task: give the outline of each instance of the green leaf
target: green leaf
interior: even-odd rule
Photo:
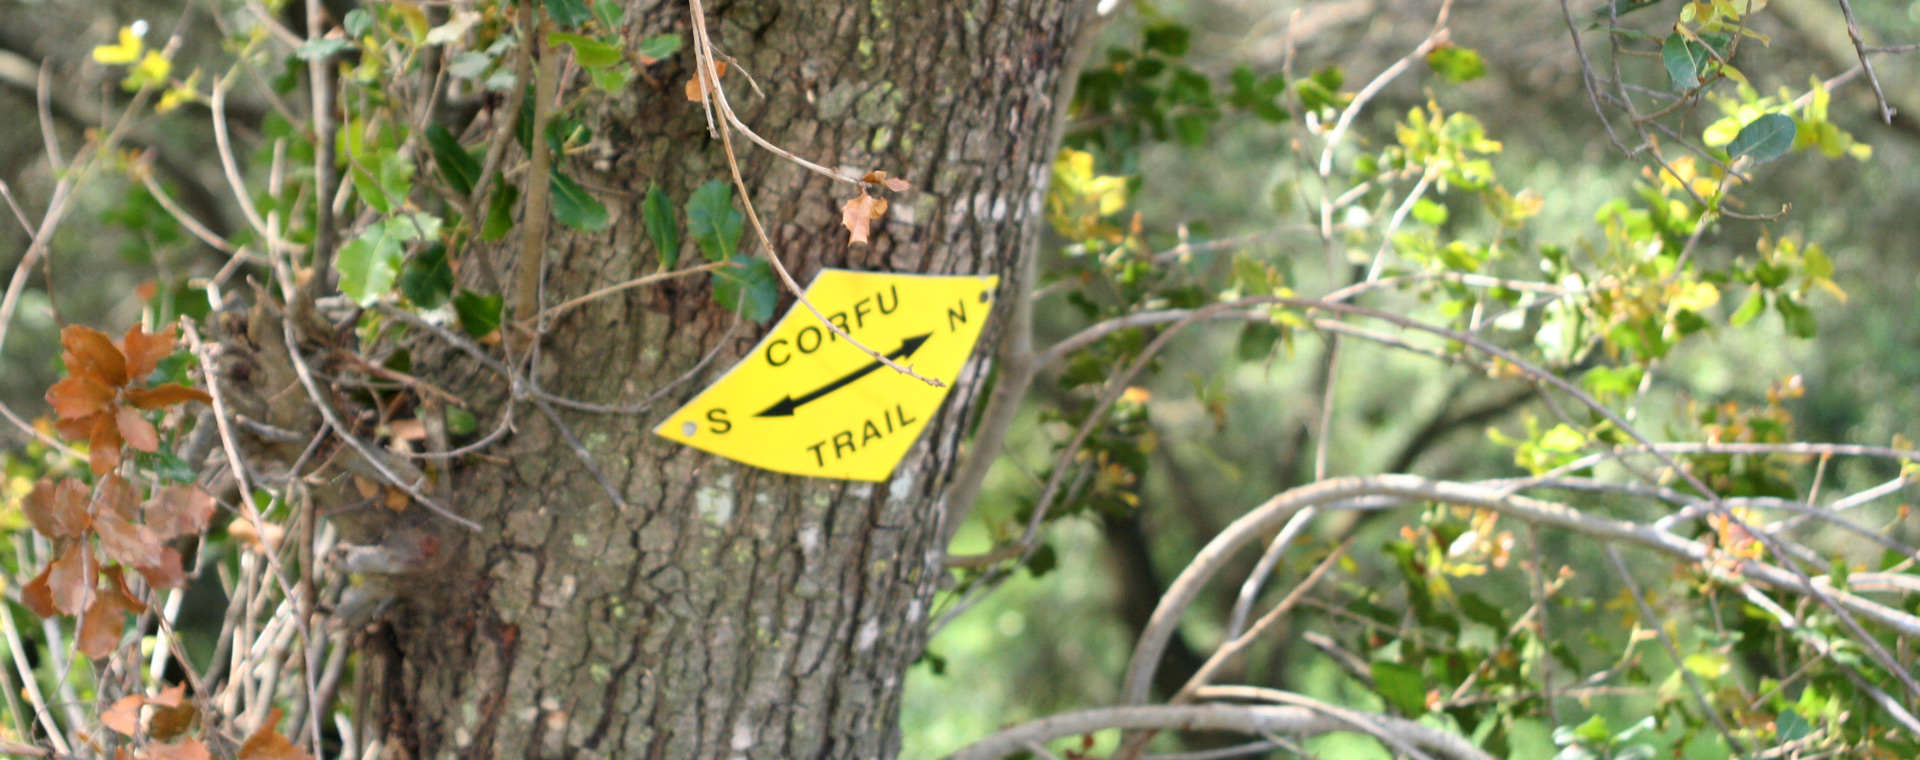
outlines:
[[[487,213],[480,232],[481,240],[494,241],[503,238],[514,227],[513,209],[520,195],[517,186],[506,181],[502,174],[495,172],[495,190],[489,204]]]
[[[1418,220],[1431,226],[1438,227],[1444,225],[1449,218],[1449,212],[1446,206],[1425,198],[1416,201],[1410,213]]]
[[[455,191],[463,195],[469,195],[480,178],[481,166],[471,153],[461,146],[455,136],[441,124],[431,124],[425,132],[432,155],[441,175]]]
[[[1424,682],[1419,672],[1414,668],[1397,663],[1381,661],[1371,663],[1371,672],[1376,684],[1377,693],[1408,716],[1418,716],[1426,713]]]
[[[341,247],[334,264],[339,273],[341,291],[360,305],[365,306],[382,297],[392,288],[402,261],[401,243],[419,237],[417,226],[401,219],[382,219],[369,226],[360,236]]]
[[[603,205],[572,180],[555,168],[551,174],[552,213],[555,218],[570,227],[586,232],[597,232],[605,229],[609,223],[608,213]]]
[[[714,298],[718,304],[730,312],[737,311],[745,318],[764,324],[772,317],[779,293],[777,283],[770,267],[764,259],[733,256],[730,265],[714,270],[711,277]]]
[[[743,230],[744,216],[733,207],[731,199],[732,187],[726,180],[710,180],[696,189],[686,205],[690,234],[707,259],[714,262],[727,261],[738,251],[738,242]]]
[[[683,41],[679,34],[672,33],[651,36],[640,43],[636,52],[647,63],[665,59],[675,54],[682,47]]]
[[[617,45],[582,35],[570,33],[553,33],[548,35],[549,44],[565,44],[574,51],[575,57],[581,66],[594,69],[607,67],[620,62],[622,58],[622,49]]]
[[[585,69],[594,87],[604,92],[618,92],[624,90],[632,80],[633,76],[630,67],[622,65],[613,67],[593,69]]]
[[[1817,333],[1817,320],[1811,311],[1788,295],[1782,294],[1775,299],[1775,308],[1781,315],[1789,334],[1799,338],[1813,338]]]
[[[1783,743],[1796,741],[1805,737],[1811,732],[1811,726],[1808,720],[1795,710],[1790,708],[1781,712],[1776,718],[1777,738],[1778,742]]]
[[[1158,51],[1170,57],[1180,57],[1186,54],[1190,46],[1190,30],[1185,26],[1174,23],[1158,23],[1143,29],[1143,49],[1150,51]]]
[[[1692,653],[1683,658],[1684,667],[1698,677],[1709,681],[1717,679],[1726,673],[1730,667],[1728,657],[1724,654],[1709,651]]]
[[[1479,54],[1474,49],[1451,45],[1447,45],[1434,50],[1427,55],[1426,61],[1432,69],[1448,81],[1457,84],[1473,80],[1484,76],[1486,72],[1484,64]]]
[[[649,235],[655,245],[662,271],[668,271],[675,268],[679,254],[679,232],[678,221],[669,198],[656,186],[650,186],[642,205],[643,219]]]
[[[1663,43],[1661,54],[1675,91],[1686,91],[1699,87],[1701,83],[1700,77],[1706,66],[1712,59],[1706,46],[1675,33],[1668,36]]]
[[[1785,154],[1792,147],[1797,128],[1792,117],[1783,114],[1771,113],[1761,116],[1746,125],[1727,146],[1730,159],[1751,155],[1755,164],[1771,161]]]
[[[606,29],[613,30],[620,26],[624,17],[624,10],[621,4],[612,0],[599,0],[593,4],[593,12],[597,21]]]
[[[401,273],[400,282],[401,293],[410,301],[421,308],[432,309],[445,303],[455,284],[454,275],[446,259],[444,246],[437,244],[427,248],[406,263]]]
[[[482,338],[498,329],[502,321],[504,298],[496,294],[483,294],[463,289],[453,299],[454,308],[463,330],[474,338]]]
[[[470,411],[457,407],[449,407],[445,409],[446,424],[448,433],[455,436],[462,436],[471,435],[478,431],[478,421]]]
[[[585,0],[544,0],[544,5],[551,18],[560,25],[566,27],[577,27],[591,19],[591,13]]]
[[[341,38],[322,38],[308,41],[295,49],[294,54],[297,58],[308,62],[323,60],[332,56],[347,48],[352,44],[349,40]]]
[[[346,13],[342,20],[342,25],[348,38],[357,39],[365,35],[370,29],[374,22],[373,16],[364,9],[357,8]]]

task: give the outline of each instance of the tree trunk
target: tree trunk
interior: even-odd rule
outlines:
[[[932,596],[940,583],[941,490],[957,460],[998,332],[991,326],[946,403],[888,483],[868,484],[784,476],[746,467],[651,436],[649,429],[750,350],[762,330],[713,305],[705,278],[688,277],[602,299],[567,312],[542,339],[533,371],[544,392],[591,403],[627,406],[665,392],[640,414],[596,414],[555,406],[562,428],[525,400],[515,405],[514,433],[482,457],[460,459],[442,490],[451,508],[485,526],[479,535],[437,528],[446,564],[407,585],[385,631],[378,705],[390,751],[416,757],[885,758],[899,749],[898,710],[904,671],[920,654]],[[724,82],[742,119],[773,143],[826,166],[884,170],[917,186],[898,196],[870,246],[849,246],[838,212],[851,191],[734,138],[753,201],[781,257],[803,284],[823,266],[912,273],[1001,274],[1008,293],[1035,224],[1057,136],[1053,125],[1084,5],[1041,0],[945,3],[745,1],[708,7],[715,45],[758,83],[760,97],[734,72]],[[680,92],[693,60],[690,49],[652,71],[662,89],[640,84],[587,108],[593,146],[568,166],[614,213],[611,229],[585,236],[554,226],[545,258],[545,303],[552,304],[659,269],[641,221],[640,199],[653,183],[681,203],[700,182],[728,177],[724,155],[699,109]],[[499,376],[422,345],[415,364],[471,400],[506,400]],[[689,28],[685,5],[630,2],[628,40]],[[508,273],[510,251],[471,251],[461,275],[469,287],[484,287],[472,257],[486,256]],[[567,439],[587,450],[609,485],[604,488]],[[616,508],[606,488],[616,489],[629,506]]]

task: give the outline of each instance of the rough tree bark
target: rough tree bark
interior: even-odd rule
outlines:
[[[899,750],[898,706],[904,671],[921,651],[931,598],[940,581],[941,489],[956,461],[990,363],[994,323],[946,403],[889,483],[863,484],[782,476],[748,468],[650,436],[649,428],[750,349],[761,331],[714,306],[704,279],[686,278],[596,301],[565,314],[542,339],[533,371],[544,391],[572,399],[619,406],[671,389],[640,415],[559,410],[564,430],[525,401],[516,405],[514,433],[484,456],[458,460],[437,483],[445,504],[486,528],[470,535],[434,519],[421,523],[439,549],[432,571],[398,579],[400,596],[362,668],[382,677],[376,701],[391,753],[414,757],[885,758]],[[784,260],[803,284],[822,266],[919,273],[1001,273],[1004,294],[1032,235],[1057,138],[1056,117],[1087,3],[1034,0],[916,3],[742,1],[708,7],[715,44],[755,78],[764,98],[729,73],[730,98],[746,123],[780,146],[829,166],[884,170],[913,182],[867,247],[849,247],[837,210],[849,191],[736,140],[754,202]],[[685,53],[654,92],[643,84],[587,107],[595,144],[568,165],[614,212],[612,229],[597,235],[572,234],[555,224],[545,257],[545,302],[550,304],[656,270],[639,204],[651,182],[683,200],[699,182],[728,176],[723,155],[698,109],[678,92],[692,68]],[[477,405],[485,429],[509,394],[498,376],[425,336],[415,350],[415,369]],[[689,28],[685,4],[630,1],[628,39]],[[473,257],[488,256],[511,282],[510,250],[464,253],[463,285],[485,287]],[[570,432],[629,505],[619,510],[567,441]],[[712,350],[716,360],[677,385]]]

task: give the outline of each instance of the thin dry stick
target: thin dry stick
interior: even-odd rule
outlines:
[[[623,291],[663,281],[714,270],[727,265],[726,262],[710,262],[692,268],[654,273],[594,291],[549,308],[540,314],[541,320],[552,320],[569,309],[594,300]]]
[[[718,77],[706,73],[715,71],[713,53],[707,31],[701,0],[689,0],[697,59],[697,80],[712,86],[703,102],[709,109],[716,109],[726,116],[718,130],[734,184],[740,194],[749,222],[762,246],[765,256],[788,289],[827,329],[870,357],[897,372],[922,381],[933,387],[946,387],[942,381],[924,376],[856,340],[824,315],[807,297],[779,257],[753,206],[749,190],[744,182],[731,141],[732,112]]]

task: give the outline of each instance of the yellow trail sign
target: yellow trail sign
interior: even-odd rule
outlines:
[[[892,370],[840,338],[803,305],[796,303],[742,361],[652,431],[657,435],[762,469],[807,476],[866,481],[885,481],[932,418],[972,352],[990,308],[998,276],[934,276],[827,269],[820,272],[804,291],[807,299],[836,326],[862,344],[949,387],[935,387]]]

